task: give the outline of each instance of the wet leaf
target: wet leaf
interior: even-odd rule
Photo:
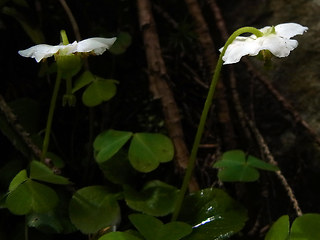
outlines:
[[[192,194],[185,199],[179,219],[194,226],[191,234],[184,238],[184,240],[195,240],[193,239],[202,240],[216,240],[229,239],[229,237],[238,232],[243,228],[247,219],[247,212],[244,207],[234,200],[225,192],[219,189],[213,188],[205,189]]]

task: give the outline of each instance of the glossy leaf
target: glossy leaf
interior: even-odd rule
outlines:
[[[268,232],[265,238],[265,240],[287,240],[289,236],[289,227],[290,229],[289,216],[287,215],[283,215],[285,216],[280,217],[272,226]]]
[[[315,214],[311,213],[309,214],[305,214],[295,219],[291,227],[290,240],[313,240],[320,239],[320,230],[319,225],[320,227],[320,214]]]
[[[171,139],[170,139],[164,135],[155,133],[136,133],[133,137],[129,149],[129,160],[133,167],[137,170],[141,172],[148,172],[152,171],[158,167],[160,163],[165,162],[172,161],[174,154],[174,148]]]
[[[182,238],[191,233],[192,230],[191,226],[185,223],[181,222],[174,221],[167,224],[164,224],[159,220],[154,217],[148,215],[140,214],[133,214],[128,217],[132,223],[145,238],[147,240],[178,240]]]
[[[72,222],[80,231],[87,234],[96,232],[101,229],[109,226],[115,224],[119,220],[120,216],[120,209],[118,204],[114,196],[106,187],[100,186],[91,186],[80,189],[73,196],[70,202],[69,209],[69,215]]]
[[[233,199],[226,193],[219,189],[211,188],[209,189],[205,189],[192,194],[185,199],[179,219],[193,226],[193,232],[183,240],[195,240],[193,239],[202,240],[218,240],[227,239],[232,235],[240,231],[244,226],[247,219],[247,212],[245,208]]]
[[[17,186],[14,190],[10,191],[8,196],[6,200],[6,205],[11,212],[18,215],[23,215],[32,212],[36,212],[41,213],[49,211],[55,207],[58,202],[58,197],[54,190],[47,186],[31,180],[32,179],[28,179]]]
[[[104,79],[96,77],[96,78],[86,89],[83,93],[82,98],[83,103],[87,106],[90,107],[96,106],[105,101],[107,101],[111,99],[116,93],[116,85],[117,81],[110,79]]]
[[[52,170],[44,164],[42,162],[36,161],[32,161],[30,164],[30,178],[33,179],[50,183],[57,184],[65,185],[70,184],[70,181],[66,178],[65,177],[54,174]]]
[[[112,232],[108,233],[99,238],[98,240],[141,240],[141,239],[135,236],[125,232]]]
[[[72,93],[76,93],[75,92],[89,84],[95,80],[95,76],[89,71],[85,71],[75,80],[74,85],[72,91]]]
[[[132,136],[132,132],[123,131],[119,131],[111,129],[109,130],[104,132],[98,135],[95,140],[93,144],[95,155],[96,160],[98,163],[102,163],[108,160],[118,152],[123,146],[131,137]]]
[[[140,192],[136,191],[129,186],[124,186],[124,193],[126,202],[130,208],[150,215],[157,216],[164,216],[174,211],[175,200],[178,194],[178,189],[172,186],[158,180],[154,180],[146,184]]]
[[[267,163],[255,157],[250,155],[246,156],[244,152],[240,150],[232,150],[224,153],[221,160],[215,163],[213,167],[220,169],[218,174],[219,180],[227,182],[232,181],[236,181],[249,182],[256,181],[260,175],[257,169],[267,170],[271,171],[275,171],[279,170],[277,166]]]

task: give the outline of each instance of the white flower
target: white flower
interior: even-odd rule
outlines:
[[[278,57],[287,57],[292,50],[298,46],[298,41],[289,38],[297,35],[301,35],[308,30],[308,28],[296,23],[283,23],[285,24],[280,24],[274,27],[267,26],[259,30],[263,33],[263,37],[258,37],[254,35],[248,37],[244,37],[238,36],[228,47],[222,59],[224,62],[224,64],[230,64],[239,62],[241,58],[246,55],[255,56],[262,50],[268,50],[274,55]],[[219,50],[222,51],[223,47]]]
[[[76,41],[71,44],[65,45],[58,45],[54,46],[45,44],[36,45],[25,50],[18,51],[19,54],[24,57],[28,57],[35,58],[36,61],[39,62],[43,59],[53,56],[54,54],[65,55],[70,55],[74,53],[87,53],[92,52],[97,55],[103,54],[106,50],[110,48],[116,40],[116,37],[110,38],[101,38],[97,37],[95,38],[91,38],[83,40],[79,42]]]

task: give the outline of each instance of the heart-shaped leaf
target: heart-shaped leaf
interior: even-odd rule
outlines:
[[[313,240],[320,239],[320,227],[319,229],[320,223],[320,214],[316,214],[310,213],[309,214],[305,214],[295,219],[291,227],[290,240]]]
[[[80,189],[73,196],[70,202],[69,209],[69,215],[72,222],[80,231],[87,234],[96,232],[101,229],[114,224],[118,222],[120,217],[120,209],[115,197],[106,187],[102,186],[91,186]]]
[[[195,240],[193,239],[202,240],[216,240],[229,239],[230,236],[241,230],[244,226],[247,219],[247,213],[246,209],[233,199],[225,192],[219,189],[213,188],[208,188],[192,194],[185,199],[179,219],[192,225],[193,226],[193,230],[191,234],[184,238],[184,240]]]
[[[236,181],[249,182],[256,181],[260,175],[257,169],[267,170],[271,171],[275,171],[279,170],[277,166],[267,163],[255,157],[250,155],[246,156],[244,152],[240,150],[232,150],[224,153],[221,160],[215,163],[213,167],[220,169],[218,175],[219,179],[226,182],[231,181]]]
[[[128,217],[132,223],[145,238],[147,240],[179,240],[191,233],[192,229],[191,226],[185,223],[181,222],[174,221],[167,224],[164,224],[159,220],[154,217],[148,215],[140,214],[132,214]]]
[[[131,234],[124,232],[112,232],[108,233],[99,238],[98,240],[141,240],[141,239]]]
[[[158,167],[160,163],[167,162],[172,160],[174,155],[174,148],[171,139],[162,134],[154,133],[134,133],[129,149],[129,160],[133,167],[137,170],[141,172],[148,172],[152,171]]]
[[[18,185],[14,190],[10,191],[8,196],[6,200],[6,205],[11,212],[18,215],[23,215],[28,213],[33,212],[41,213],[49,211],[55,207],[58,202],[58,197],[54,190],[49,187],[39,183],[31,180],[32,179],[28,179]]]
[[[173,212],[175,204],[175,200],[178,194],[178,189],[172,186],[158,180],[154,180],[146,184],[143,188],[141,192],[136,191],[129,186],[124,186],[124,193],[126,202],[130,208],[150,215],[157,216],[164,216],[172,212]]]
[[[117,81],[112,79],[105,79],[97,77],[96,78],[88,87],[87,87],[83,93],[82,98],[83,103],[87,106],[90,107],[96,106],[105,101],[107,101],[111,99],[116,93],[116,85]]]
[[[285,216],[280,217],[272,226],[268,232],[265,238],[265,240],[287,240],[289,236],[289,227],[290,229],[289,216],[287,215],[283,215]]]
[[[57,184],[65,185],[70,184],[70,181],[66,178],[65,177],[54,174],[54,172],[48,167],[44,164],[38,161],[32,161],[30,164],[30,178],[33,179],[50,183]]]
[[[89,84],[93,81],[95,80],[95,76],[89,71],[85,71],[75,80],[74,85],[72,91],[72,93],[74,93],[85,86]]]
[[[16,189],[17,187],[28,179],[27,175],[27,171],[24,169],[22,170],[17,174],[16,175],[12,180],[10,183],[9,188],[9,192],[10,192]]]
[[[103,132],[97,136],[93,144],[94,149],[95,153],[95,158],[98,163],[102,163],[108,160],[117,153],[124,144],[131,138],[132,134],[132,132],[123,131],[119,131],[111,129],[110,130]]]

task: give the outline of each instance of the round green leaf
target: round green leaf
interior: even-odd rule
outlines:
[[[123,131],[119,131],[110,129],[110,130],[104,132],[98,135],[95,140],[93,144],[94,149],[96,154],[96,160],[98,163],[102,163],[108,160],[117,153],[124,144],[131,138],[132,134],[131,132]]]
[[[72,93],[74,93],[83,87],[91,83],[95,78],[95,76],[89,71],[85,71],[75,80],[73,90],[72,88]]]
[[[58,202],[58,197],[54,190],[49,187],[34,181],[28,179],[15,188],[14,190],[10,192],[6,200],[6,205],[13,214],[22,215],[32,212],[42,213],[50,210],[54,208]]]
[[[54,174],[54,173],[51,169],[41,162],[37,161],[32,161],[30,164],[30,178],[33,179],[42,181],[55,184],[59,184],[63,185],[70,184],[69,180],[66,178],[65,177]]]
[[[120,217],[120,209],[114,195],[110,193],[106,187],[100,186],[90,186],[81,189],[76,192],[73,196],[70,202],[69,209],[69,215],[72,222],[79,230],[86,234],[94,233],[101,229],[114,224],[118,222]]]
[[[49,212],[47,213],[32,213],[27,216],[27,223],[29,227],[32,227],[37,228],[37,229],[46,233],[60,233],[63,231],[63,227],[53,212]]]
[[[88,107],[92,107],[98,105],[104,101],[107,101],[111,99],[116,93],[116,85],[114,84],[118,81],[107,79],[98,78],[90,84],[83,93],[82,98],[83,103]]]
[[[133,167],[137,170],[141,172],[148,172],[152,171],[158,167],[161,162],[167,162],[172,160],[174,155],[174,148],[171,139],[162,134],[152,133],[136,133],[133,137],[129,149],[129,160]]]
[[[280,217],[272,226],[268,232],[265,238],[265,240],[287,240],[289,235],[289,227],[290,229],[289,216],[287,215],[283,215],[285,216]]]
[[[313,240],[320,239],[320,230],[319,225],[320,227],[320,214],[315,214],[311,213],[309,214],[305,214],[295,219],[291,227],[290,240]]]
[[[146,184],[143,188],[141,192],[137,192],[129,186],[124,186],[124,193],[126,202],[130,208],[150,215],[157,216],[164,216],[172,212],[173,212],[175,204],[175,200],[178,194],[178,189],[172,186],[158,180],[154,180]]]
[[[208,189],[205,189],[192,194],[185,199],[179,219],[192,225],[193,229],[192,233],[184,238],[184,240],[195,240],[193,239],[202,240],[216,240],[229,239],[231,235],[235,234],[243,228],[247,219],[247,212],[245,208],[233,199],[226,193],[219,189],[212,188]]]
[[[98,240],[141,240],[141,239],[135,236],[125,232],[113,232],[106,234],[99,238]]]

